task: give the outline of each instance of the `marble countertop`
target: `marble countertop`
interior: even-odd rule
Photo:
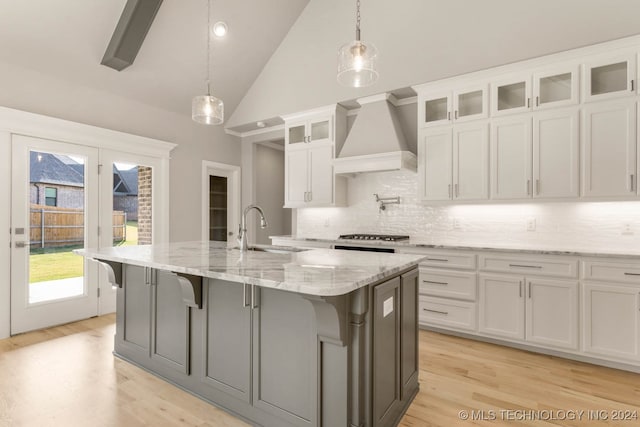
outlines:
[[[451,250],[481,250],[486,251],[531,254],[546,255],[586,256],[587,257],[606,257],[636,259],[640,259],[640,248],[635,251],[609,250],[603,249],[593,250],[581,248],[528,248],[519,246],[481,245],[469,245],[439,244],[413,239],[395,242],[383,241],[360,240],[329,238],[307,238],[288,235],[268,237],[283,240],[317,242],[321,242],[354,246],[371,246],[397,248],[417,248]]]
[[[85,257],[148,267],[175,272],[256,285],[299,293],[321,296],[332,296],[343,295],[395,274],[418,264],[425,257],[420,255],[344,251],[328,249],[315,249],[297,252],[276,253],[256,251],[248,251],[243,253],[237,249],[228,249],[215,242],[195,241],[143,246],[130,246],[106,248],[98,250],[90,249],[73,251]]]

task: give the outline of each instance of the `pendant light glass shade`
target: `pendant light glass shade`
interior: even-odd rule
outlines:
[[[357,87],[365,87],[374,83],[378,77],[378,73],[376,69],[377,57],[377,49],[372,43],[365,43],[359,40],[355,40],[342,46],[339,50],[338,55],[337,81],[344,86]]]
[[[199,123],[209,125],[215,125],[222,124],[224,120],[224,106],[223,101],[213,96],[207,95],[193,97],[192,105],[192,119]]]
[[[192,118],[195,122],[208,125],[218,125],[223,123],[224,119],[224,106],[223,101],[211,95],[210,84],[210,42],[211,14],[210,10],[211,6],[211,0],[207,0],[207,68],[206,73],[207,95],[195,96],[192,101]]]

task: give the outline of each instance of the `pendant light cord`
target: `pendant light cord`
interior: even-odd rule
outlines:
[[[356,0],[356,9],[357,7],[356,16],[356,40],[359,41],[360,41],[360,0]]]
[[[207,95],[210,96],[210,18],[211,0],[207,0],[207,68],[206,77],[207,91]]]

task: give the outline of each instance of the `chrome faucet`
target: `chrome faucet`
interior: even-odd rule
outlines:
[[[246,233],[247,233],[246,219],[248,212],[252,209],[256,209],[260,215],[260,225],[262,229],[266,228],[268,224],[263,212],[262,208],[256,205],[250,205],[245,208],[241,218],[241,222],[237,238],[240,248],[241,252],[246,252],[248,248],[247,239]]]

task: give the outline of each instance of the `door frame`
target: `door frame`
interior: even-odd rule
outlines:
[[[201,215],[202,241],[209,241],[209,176],[223,176],[228,179],[227,184],[228,193],[227,196],[227,228],[230,233],[227,243],[230,247],[235,246],[235,238],[237,230],[239,226],[241,209],[241,168],[238,166],[203,160],[202,167],[201,202]]]
[[[11,188],[11,134],[19,134],[70,143],[158,157],[162,158],[166,168],[166,208],[168,213],[169,199],[169,175],[169,159],[171,151],[178,145],[172,143],[122,132],[4,107],[0,107],[0,167],[0,200],[10,200]],[[10,274],[10,245],[0,245],[0,339],[10,337]],[[10,225],[10,204],[0,207],[0,239],[6,242],[11,242]],[[166,222],[162,235],[168,238],[170,225]]]

